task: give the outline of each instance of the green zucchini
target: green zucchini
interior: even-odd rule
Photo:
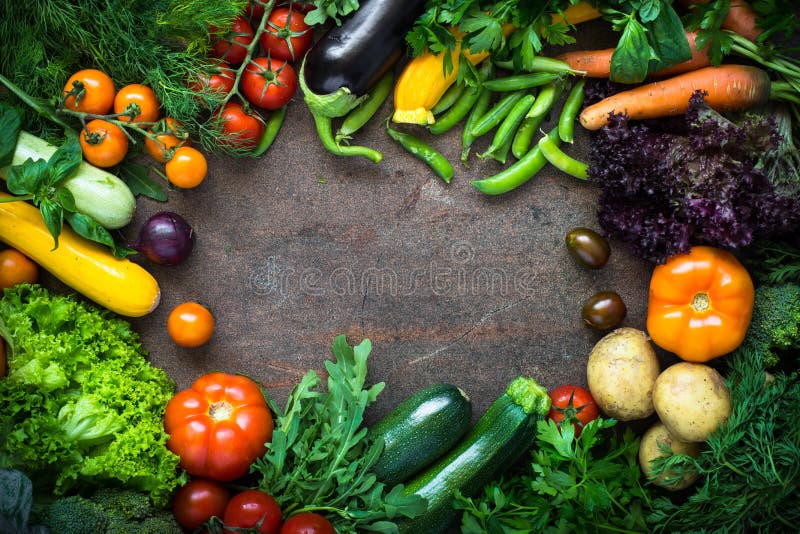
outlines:
[[[537,422],[549,413],[550,399],[546,390],[531,378],[519,377],[510,383],[504,394],[497,398],[458,446],[416,477],[406,483],[404,491],[407,495],[416,494],[426,499],[428,504],[426,512],[412,519],[401,520],[398,524],[401,533],[426,534],[443,533],[453,531],[458,520],[458,513],[453,507],[456,490],[469,497],[480,493],[485,485],[497,476],[505,468],[511,465],[529,448],[535,439]]]
[[[398,405],[395,409],[372,427],[370,433],[373,439],[383,438],[384,450],[372,470],[379,480],[391,487],[407,480],[451,449],[466,433],[471,423],[472,409],[470,400],[462,390],[452,384],[436,384],[417,391]]]
[[[127,184],[115,175],[91,165],[84,161],[80,165],[75,175],[64,181],[63,186],[70,191],[74,199],[76,210],[91,217],[106,229],[119,229],[131,222],[136,206],[136,200]],[[22,130],[18,138],[11,164],[0,169],[0,177],[7,180],[9,167],[23,163],[27,160],[49,160],[58,148],[46,141]]]

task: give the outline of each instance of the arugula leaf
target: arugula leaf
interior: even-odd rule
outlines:
[[[21,128],[22,117],[18,110],[6,103],[0,102],[0,168],[9,165],[12,161],[15,150],[18,135]]]

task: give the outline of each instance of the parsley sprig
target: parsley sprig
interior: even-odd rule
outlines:
[[[364,411],[385,387],[383,381],[366,388],[367,360],[372,344],[367,338],[353,348],[349,345],[344,334],[335,338],[332,348],[335,360],[324,362],[328,374],[327,391],[320,391],[321,380],[315,371],[309,371],[291,391],[284,410],[272,405],[273,412],[279,414],[267,454],[255,463],[254,471],[260,475],[260,488],[269,493],[279,502],[285,517],[303,511],[318,511],[329,517],[339,533],[368,531],[390,533],[398,532],[394,519],[415,516],[426,509],[426,500],[416,496],[404,496],[402,485],[390,489],[378,482],[370,470],[382,452],[383,441],[369,441],[363,421]]]

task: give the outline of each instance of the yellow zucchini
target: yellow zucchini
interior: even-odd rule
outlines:
[[[59,236],[59,247],[53,250],[53,238],[44,223],[40,213],[34,206],[22,201],[0,203],[0,240],[23,253],[64,283],[93,301],[120,315],[131,317],[139,317],[148,314],[158,306],[160,299],[160,290],[156,279],[141,266],[127,259],[117,259],[103,246],[82,238],[66,225]],[[0,201],[11,197],[0,192]]]

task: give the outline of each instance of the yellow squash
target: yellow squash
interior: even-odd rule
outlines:
[[[78,235],[70,228],[65,226],[60,234],[58,247],[53,250],[54,242],[37,209],[25,201],[0,203],[0,240],[17,249],[67,285],[97,303],[120,315],[131,317],[145,316],[156,308],[160,300],[160,289],[154,277],[141,266],[127,259],[117,259],[105,248]],[[0,193],[0,200],[7,199],[8,195]]]

